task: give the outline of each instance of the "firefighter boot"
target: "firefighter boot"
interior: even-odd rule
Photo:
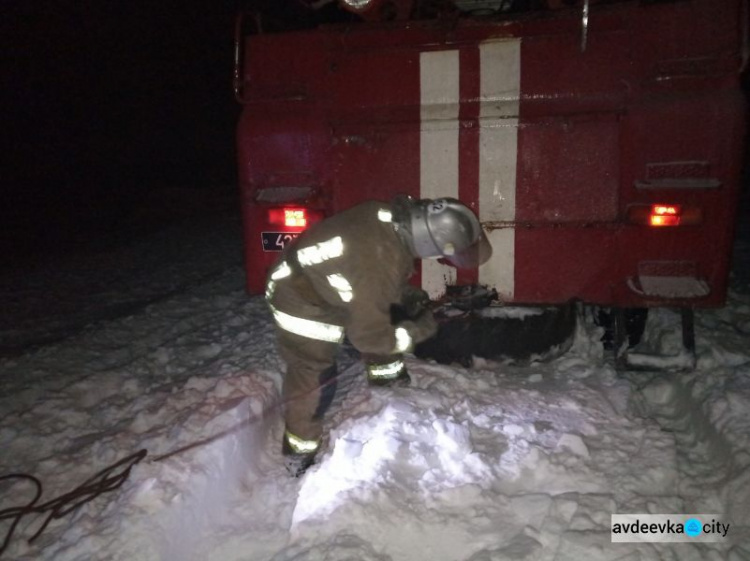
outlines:
[[[405,387],[410,385],[411,380],[401,356],[397,355],[385,359],[381,358],[377,359],[370,358],[366,360],[368,380],[369,385],[381,387]]]
[[[316,453],[320,445],[320,440],[303,440],[287,430],[285,430],[282,447],[282,454],[284,457],[284,465],[293,477],[301,477],[309,467],[314,463]]]

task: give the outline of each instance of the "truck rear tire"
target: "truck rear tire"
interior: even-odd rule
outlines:
[[[555,358],[568,350],[572,344],[577,318],[577,308],[574,302],[559,306],[533,307],[490,307],[468,312],[460,317],[441,321],[439,331],[435,337],[418,345],[415,350],[416,357],[427,359],[432,359],[442,364],[459,363],[465,366],[471,365],[473,356],[489,359],[524,363]]]

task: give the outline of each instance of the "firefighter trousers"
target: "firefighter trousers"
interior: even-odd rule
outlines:
[[[277,327],[277,338],[280,354],[286,365],[286,373],[283,384],[284,416],[287,430],[300,439],[307,441],[316,441],[321,438],[323,417],[335,396],[337,371],[335,360],[339,344],[300,336]],[[406,375],[402,355],[379,355],[365,354],[363,357],[370,381],[382,381]]]
[[[323,415],[330,405],[335,394],[337,373],[335,362],[338,344],[304,337],[277,328],[277,338],[280,355],[286,364],[286,373],[283,383],[284,416],[287,430],[303,440],[313,441],[321,439]]]

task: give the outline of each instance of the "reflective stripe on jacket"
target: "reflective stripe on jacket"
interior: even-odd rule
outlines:
[[[370,200],[312,226],[283,252],[277,265],[270,270],[267,288],[267,298],[273,310],[285,315],[288,324],[295,325],[288,317],[344,328],[352,344],[362,352],[376,354],[390,354],[397,348],[396,327],[391,324],[390,306],[400,303],[403,291],[413,271],[414,257],[403,244],[390,221],[390,205]],[[310,324],[296,322],[302,327]]]

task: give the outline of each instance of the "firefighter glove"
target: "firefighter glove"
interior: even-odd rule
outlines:
[[[428,294],[423,290],[415,287],[411,285],[407,285],[402,294],[402,305],[404,308],[410,319],[417,319],[429,308],[430,298]]]
[[[411,285],[406,285],[402,293],[401,303],[391,305],[391,321],[394,326],[406,320],[417,320],[429,310],[430,300],[429,295],[424,291]]]

